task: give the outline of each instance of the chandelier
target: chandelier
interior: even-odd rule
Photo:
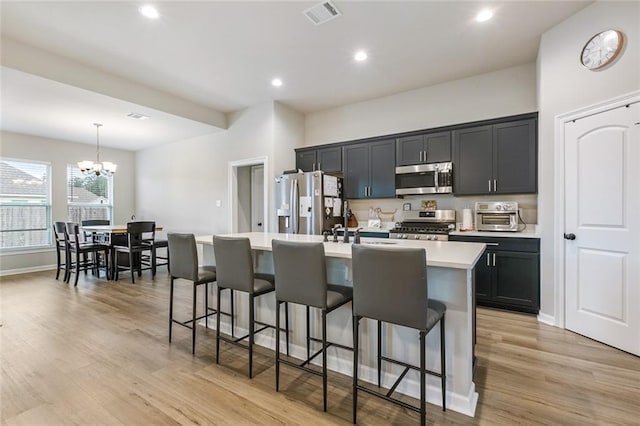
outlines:
[[[93,175],[98,176],[102,175],[109,176],[113,175],[116,171],[117,165],[111,162],[103,161],[105,162],[100,162],[99,130],[102,124],[98,123],[93,123],[94,126],[96,126],[97,138],[96,162],[86,160],[78,162],[77,164],[81,172],[86,175]]]

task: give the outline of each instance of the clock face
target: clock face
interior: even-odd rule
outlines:
[[[598,70],[613,62],[622,49],[623,41],[623,36],[621,32],[614,30],[608,30],[595,35],[589,40],[582,50],[581,59],[582,64],[587,68],[591,70]]]

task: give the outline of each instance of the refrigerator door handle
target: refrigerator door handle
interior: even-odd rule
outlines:
[[[298,180],[294,178],[291,182],[291,197],[290,208],[292,220],[292,232],[296,234],[298,233],[299,219],[299,195]]]

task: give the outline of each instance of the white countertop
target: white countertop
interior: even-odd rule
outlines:
[[[398,240],[392,240],[385,238],[368,238],[360,238],[363,244],[387,248],[402,248],[412,247],[424,248],[427,253],[427,265],[433,267],[439,267],[461,269],[472,269],[484,251],[486,245],[481,243],[426,241]],[[322,242],[323,236],[314,235],[267,233],[238,233],[223,235],[231,237],[245,237],[250,239],[251,247],[256,250],[272,251],[271,241],[274,239],[303,242]],[[330,257],[351,259],[351,243],[340,243],[326,242],[324,246],[326,256]],[[196,236],[196,242],[201,244],[213,245],[213,235]]]

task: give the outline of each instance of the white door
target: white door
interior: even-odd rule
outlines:
[[[578,333],[631,353],[640,355],[640,103],[622,107],[565,123],[565,214],[566,328]]]
[[[261,166],[252,166],[251,171],[251,232],[265,232],[264,221],[264,166],[260,165]]]

